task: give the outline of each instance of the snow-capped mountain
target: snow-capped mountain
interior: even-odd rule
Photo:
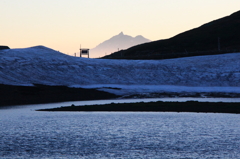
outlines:
[[[139,35],[135,37],[130,36],[128,35],[124,35],[122,31],[120,34],[116,35],[109,39],[101,43],[94,48],[90,50],[90,56],[96,58],[104,56],[110,54],[119,50],[126,49],[133,46],[148,42],[150,42],[150,40],[143,37],[144,36]]]
[[[16,49],[0,50],[0,80],[1,84],[18,85],[32,85],[33,83],[37,84],[54,85],[64,85],[74,87],[83,87],[88,88],[95,87],[106,87],[110,86],[127,88],[134,90],[141,89],[144,93],[144,89],[155,90],[171,90],[173,91],[179,89],[182,91],[186,91],[198,88],[199,90],[218,91],[220,90],[240,92],[240,53],[236,53],[217,55],[202,56],[162,60],[121,60],[93,59],[83,58],[70,56],[42,46],[38,46],[24,49]]]

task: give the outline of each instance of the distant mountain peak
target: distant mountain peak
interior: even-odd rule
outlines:
[[[123,34],[125,33],[121,32],[117,35],[125,35]]]
[[[120,32],[120,33],[101,43],[97,46],[94,48],[90,50],[90,57],[95,57],[93,58],[100,57],[101,57],[112,53],[120,50],[127,49],[133,46],[148,42],[150,42],[150,40],[145,38],[141,35],[139,35],[135,37],[129,36],[131,35],[126,35],[122,32]]]

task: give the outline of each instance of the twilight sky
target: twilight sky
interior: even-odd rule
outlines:
[[[199,26],[210,21],[229,15],[239,10],[240,0],[1,0],[0,18],[1,22],[0,27],[0,45],[6,45],[12,48],[24,48],[39,45],[43,45],[67,54],[73,55],[74,53],[79,51],[80,44],[86,48],[92,48],[111,37],[120,33],[121,31],[125,34],[133,36],[142,35],[151,40],[156,40],[168,38],[182,32]]]

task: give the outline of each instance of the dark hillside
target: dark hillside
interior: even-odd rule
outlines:
[[[0,50],[9,49],[11,49],[7,46],[0,46]]]
[[[135,46],[123,51],[116,52],[108,56],[103,57],[105,58],[122,59],[159,59],[180,57],[201,55],[216,54],[226,53],[231,52],[240,51],[240,10],[226,17],[207,23],[199,27],[179,34],[169,39],[155,41],[140,45]]]
[[[100,91],[94,89],[72,88],[71,88],[64,86],[49,86],[45,85],[35,84],[35,86],[17,86],[0,84],[0,106],[19,105],[31,104],[50,103],[56,102],[71,101],[92,100],[117,98],[117,96],[106,92]]]

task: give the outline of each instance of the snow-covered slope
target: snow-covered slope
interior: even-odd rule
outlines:
[[[79,86],[88,85],[95,85],[95,87],[106,85],[108,86],[112,84],[117,85],[166,85],[177,86],[200,87],[230,87],[240,91],[240,53],[236,53],[220,55],[204,56],[181,58],[177,59],[159,60],[120,60],[92,59],[82,58],[69,56],[42,46],[33,47],[24,49],[13,49],[0,51],[0,83],[4,84],[19,85],[30,85],[34,83],[40,84],[53,85]]]

